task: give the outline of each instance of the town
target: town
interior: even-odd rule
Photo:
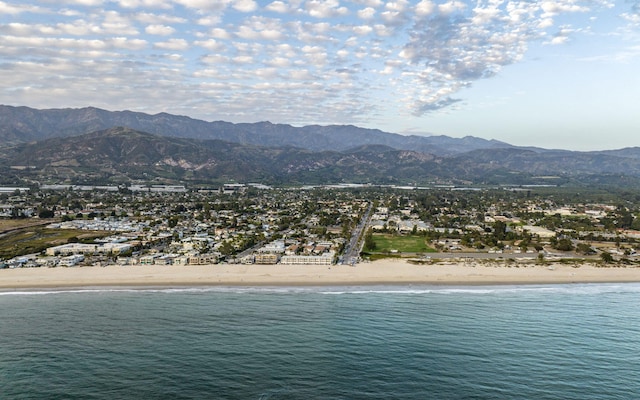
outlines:
[[[402,187],[353,184],[276,188],[260,184],[236,184],[212,188],[189,188],[180,185],[88,186],[52,185],[35,188],[0,188],[0,267],[7,268],[127,265],[214,265],[219,263],[324,265],[357,263],[387,257],[408,257],[425,263],[454,257],[511,261],[522,258],[542,263],[546,260],[594,260],[601,263],[635,264],[639,262],[640,224],[637,195],[633,193],[587,190],[582,193],[552,186],[518,187]]]

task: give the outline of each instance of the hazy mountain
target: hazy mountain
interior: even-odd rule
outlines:
[[[276,184],[356,182],[383,184],[440,183],[526,184],[575,182],[603,185],[637,185],[640,180],[640,148],[587,152],[514,147],[507,144],[470,137],[459,139],[444,137],[409,137],[349,126],[310,126],[299,128],[265,122],[253,124],[212,123],[166,114],[151,115],[131,112],[110,112],[93,108],[66,110],[36,110],[24,107],[0,106],[0,132],[4,145],[0,144],[0,180],[2,184],[28,182],[116,183],[134,180],[195,183],[209,183],[258,181]],[[123,122],[127,127],[112,127],[86,133],[82,131]],[[131,128],[136,125],[150,127],[151,133]]]
[[[133,180],[187,182],[261,181],[267,183],[316,183],[355,182],[391,183],[424,182],[445,180],[460,182],[479,179],[479,169],[467,167],[454,160],[414,151],[398,150],[382,145],[365,145],[342,152],[336,151],[317,152],[291,147],[263,147],[212,140],[186,139],[149,134],[126,128],[114,128],[73,137],[55,138],[16,145],[0,153],[0,164],[6,168],[13,165],[12,174],[27,179],[41,181],[81,183],[118,183]],[[489,166],[485,170],[499,171],[501,166]],[[34,167],[18,171],[15,166]]]
[[[221,121],[209,122],[163,113],[153,115],[129,111],[112,112],[92,107],[77,109],[55,109],[41,110],[25,107],[0,106],[0,141],[13,144],[56,137],[73,136],[121,126],[145,132],[174,137],[200,139],[217,139],[229,142],[271,147],[292,146],[314,151],[334,150],[341,151],[369,144],[378,144],[401,150],[410,150],[439,155],[450,155],[463,153],[472,150],[511,147],[508,143],[471,137],[466,137],[461,139],[444,136],[405,136],[372,129],[366,129],[348,125],[294,127],[290,125],[265,122],[235,124]]]
[[[617,174],[635,176],[640,176],[640,148],[631,148],[613,151],[579,152],[560,150],[549,150],[542,152],[528,149],[512,148],[510,149],[476,150],[455,157],[460,163],[470,163],[479,167],[485,167],[489,165],[498,165],[510,170],[523,172],[527,171],[535,175],[566,175],[570,176],[587,175]]]

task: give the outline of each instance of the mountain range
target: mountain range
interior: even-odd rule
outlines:
[[[472,137],[458,139],[445,136],[407,136],[347,125],[293,127],[289,125],[266,122],[235,124],[221,121],[209,122],[163,113],[152,115],[129,111],[112,112],[95,108],[38,110],[26,107],[0,106],[0,170],[3,184],[27,182],[78,183],[124,183],[132,181],[181,182],[197,184],[257,181],[276,184],[310,184],[348,182],[366,182],[380,184],[423,184],[432,183],[473,184],[562,184],[567,182],[635,184],[640,181],[640,147],[609,151],[581,152],[518,147],[503,142]]]

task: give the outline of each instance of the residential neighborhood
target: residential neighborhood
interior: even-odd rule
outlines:
[[[3,229],[0,251],[0,266],[7,268],[125,265],[187,265],[244,264],[325,265],[347,262],[353,263],[386,256],[439,257],[527,257],[540,260],[556,257],[575,258],[598,258],[635,263],[640,236],[639,211],[635,204],[620,197],[598,193],[573,199],[552,188],[501,188],[462,189],[443,187],[434,188],[351,185],[275,188],[264,185],[235,183],[216,188],[187,189],[183,186],[164,186],[104,187],[53,185],[38,190],[6,188],[0,192],[1,221],[20,223],[30,229]],[[425,251],[415,252],[391,248],[378,248],[377,243],[387,237],[417,237],[425,244]],[[20,253],[14,250],[33,247],[10,245],[19,232],[23,236],[20,243],[37,242],[36,251]],[[343,259],[347,250],[356,256]]]

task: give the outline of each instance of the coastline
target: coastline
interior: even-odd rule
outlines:
[[[611,283],[640,282],[640,268],[614,265],[605,267],[588,264],[570,265],[558,263],[549,263],[545,265],[517,263],[512,264],[464,262],[453,261],[435,264],[413,264],[404,259],[385,259],[367,263],[361,263],[354,266],[344,265],[319,266],[315,265],[260,265],[224,264],[189,266],[130,265],[126,266],[88,267],[26,268],[0,270],[0,290],[87,287],[151,287],[234,286],[242,287],[261,286],[356,286],[379,285],[449,285],[453,286],[593,283]]]

